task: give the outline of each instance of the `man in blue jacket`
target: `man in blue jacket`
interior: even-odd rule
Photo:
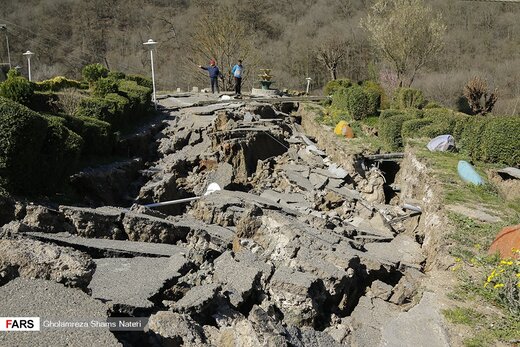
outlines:
[[[211,83],[211,87],[212,93],[214,93],[216,88],[217,93],[219,93],[218,81],[218,77],[223,77],[218,67],[214,59],[210,59],[210,66],[205,67],[199,65],[200,68],[208,71]]]
[[[241,96],[241,86],[242,82],[243,70],[242,61],[238,59],[238,62],[232,69],[231,73],[233,74],[235,82],[235,92],[237,96]]]

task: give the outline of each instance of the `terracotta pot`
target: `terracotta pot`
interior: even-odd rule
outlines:
[[[488,254],[494,254],[498,252],[501,258],[520,258],[520,254],[517,252],[513,252],[513,249],[520,249],[520,224],[516,225],[503,228],[497,235],[495,239],[491,245],[489,249]]]

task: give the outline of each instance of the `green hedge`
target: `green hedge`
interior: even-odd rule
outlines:
[[[375,91],[371,90],[367,91],[362,87],[356,85],[348,88],[341,88],[337,89],[332,98],[332,106],[340,110],[346,110],[354,120],[360,120],[370,116],[378,115],[378,112],[380,104],[380,96]]]
[[[403,109],[414,108],[421,109],[426,103],[422,91],[411,88],[399,88],[395,91],[393,103],[393,108],[398,109]]]
[[[45,181],[42,181],[42,192],[51,192],[58,188],[76,168],[82,149],[83,143],[83,139],[77,134],[66,127],[63,118],[57,117],[47,117],[47,132],[45,140],[41,149],[41,157],[39,165],[39,170],[41,177],[46,177]]]
[[[402,147],[404,138],[425,137],[433,138],[439,135],[450,134],[456,139],[458,149],[470,156],[473,160],[477,160],[514,166],[520,165],[520,117],[516,116],[488,117],[470,116],[444,108],[437,108],[416,112],[409,110],[386,110],[381,113],[379,125],[379,135],[392,151]]]
[[[378,135],[388,146],[392,150],[397,150],[403,146],[402,129],[403,124],[407,121],[415,118],[411,115],[405,114],[399,114],[390,117],[381,119],[379,123],[379,128]]]
[[[86,155],[109,155],[112,153],[114,146],[114,138],[110,124],[95,118],[79,116],[65,116],[65,122],[66,126],[81,136],[84,142],[82,153]]]
[[[117,105],[112,101],[108,100],[104,98],[93,97],[89,97],[81,100],[80,104],[76,112],[75,116],[85,117],[89,117],[98,119],[107,122],[111,124],[118,122],[117,115]]]
[[[81,149],[82,141],[78,135],[66,128],[60,120],[53,117],[47,119],[26,107],[5,98],[0,98],[0,185],[11,193],[20,194],[35,194],[51,192],[62,184],[69,172],[75,167]]]
[[[11,74],[9,78],[0,84],[0,96],[7,98],[24,105],[28,105],[31,101],[32,96],[34,92],[34,84],[23,77],[17,76],[15,74]]]
[[[436,108],[432,109],[424,109],[424,118],[431,120],[431,124],[425,126],[419,131],[418,135],[432,138],[440,135],[449,134],[457,138],[455,129],[460,129],[468,119],[467,116],[444,108]]]
[[[82,85],[80,81],[72,80],[62,76],[58,76],[51,79],[38,82],[35,83],[35,87],[36,91],[47,92],[56,92],[68,88],[72,88],[81,89]]]
[[[153,84],[151,79],[143,76],[134,74],[129,74],[131,75],[126,75],[125,79],[129,81],[133,81],[137,83],[137,85],[148,88],[151,90],[153,89]]]
[[[33,188],[37,188],[35,168],[39,164],[40,154],[40,150],[43,145],[46,135],[47,122],[35,112],[11,100],[1,97],[0,99],[0,184],[7,190],[14,193],[23,192],[28,192]]]
[[[326,96],[330,96],[334,94],[340,89],[347,88],[352,86],[352,81],[349,79],[336,79],[338,80],[334,80],[330,81],[324,86],[323,93]]]
[[[42,92],[36,91],[32,96],[30,102],[27,106],[33,110],[39,112],[50,113],[56,110],[59,99],[58,95],[54,92]]]
[[[417,118],[413,119],[410,119],[403,123],[402,127],[401,134],[403,138],[407,138],[422,137],[421,130],[425,127],[430,125],[434,122],[430,119],[422,118]]]
[[[152,89],[137,84],[137,82],[129,80],[123,80],[119,82],[119,94],[125,97],[129,100],[129,111],[131,114],[130,118],[136,118],[140,116],[146,115],[151,109],[151,99]]]
[[[90,86],[92,86],[94,82],[95,82],[101,78],[107,77],[109,72],[107,68],[102,65],[98,63],[94,64],[90,64],[85,66],[82,70],[82,75],[85,81],[89,83]]]
[[[512,166],[516,166],[520,165],[520,117],[510,116],[508,117],[492,117],[488,119],[481,134],[482,134],[479,151],[473,155],[481,160],[488,162],[501,163]]]
[[[93,92],[94,96],[101,97],[105,97],[107,94],[112,93],[117,93],[118,91],[118,81],[114,79],[110,78],[100,78],[100,79],[93,83]]]

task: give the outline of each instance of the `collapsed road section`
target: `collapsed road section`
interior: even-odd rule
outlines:
[[[417,230],[420,210],[404,209],[397,195],[388,200],[385,173],[375,165],[359,165],[357,157],[350,167],[336,163],[304,132],[296,102],[269,103],[234,101],[204,106],[191,106],[197,97],[162,99],[164,107],[173,109],[156,138],[156,160],[143,165],[134,204],[131,208],[92,206],[42,206],[16,202],[10,220],[0,231],[0,297],[2,301],[18,287],[34,287],[34,301],[41,304],[37,313],[43,316],[57,314],[56,307],[63,307],[63,314],[78,315],[79,306],[107,317],[149,317],[147,329],[141,332],[117,332],[112,336],[71,331],[71,340],[78,344],[141,346],[340,346],[413,345],[448,346],[447,340],[436,305],[436,296],[431,293],[420,293],[426,259]],[[1,315],[34,315],[19,297],[8,301],[10,314],[1,309]],[[198,200],[150,209],[142,206],[151,203],[201,196]],[[0,337],[1,344],[18,345],[20,335],[11,334]],[[216,182],[223,190],[203,195],[211,182]],[[46,286],[57,293],[50,299],[39,291]],[[54,331],[42,332],[48,341],[57,338]]]

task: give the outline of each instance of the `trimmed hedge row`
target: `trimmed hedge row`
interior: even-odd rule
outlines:
[[[350,116],[355,120],[360,120],[370,116],[376,116],[379,114],[379,110],[381,106],[381,92],[375,87],[375,83],[365,84],[361,86],[355,85],[347,87],[337,87],[332,97],[332,106],[337,109],[347,111]]]
[[[64,116],[64,124],[70,129],[82,137],[84,144],[82,154],[89,155],[106,155],[112,153],[115,143],[115,139],[110,124],[106,122],[91,117],[75,116]]]
[[[82,89],[86,87],[79,81],[68,79],[63,76],[57,76],[51,79],[38,82],[35,83],[35,90],[42,92],[55,92],[59,91],[63,89],[70,88]]]
[[[25,193],[34,194],[50,192],[63,183],[64,179],[74,168],[77,163],[83,142],[80,136],[76,134],[63,125],[62,121],[54,117],[47,118],[42,116],[26,107],[8,99],[0,97],[0,186],[12,193]]]
[[[515,166],[520,164],[520,117],[515,116],[485,117],[470,116],[447,109],[440,108],[420,110],[387,110],[383,111],[380,117],[379,135],[391,150],[401,149],[405,138],[434,137],[444,134],[451,134],[457,141],[457,146],[474,160],[498,163]]]
[[[402,129],[403,125],[406,121],[413,120],[414,116],[410,114],[397,114],[380,121],[378,135],[389,147],[392,150],[397,150],[403,146]]]

